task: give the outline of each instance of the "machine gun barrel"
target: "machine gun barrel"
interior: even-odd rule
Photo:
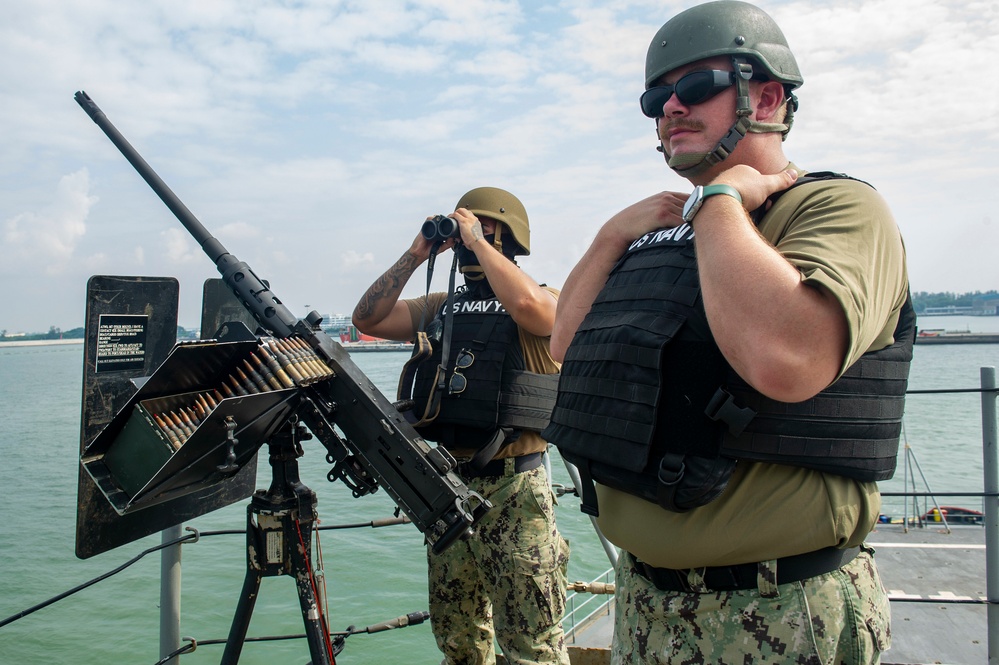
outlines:
[[[293,333],[299,321],[252,271],[247,264],[238,260],[215,238],[207,230],[196,217],[156,173],[110,121],[91,98],[83,90],[75,93],[75,99],[107,136],[191,234],[216,266],[225,282],[237,295],[261,326],[278,337],[288,337]]]
[[[329,458],[338,464],[330,476],[343,479],[359,497],[382,485],[438,552],[459,537],[469,534],[471,526],[490,508],[489,502],[467,488],[454,472],[455,462],[445,450],[429,446],[361,371],[340,344],[318,327],[319,319],[308,321],[295,317],[246,264],[231,254],[201,223],[129,143],[85,92],[79,91],[76,100],[200,244],[205,253],[213,260],[224,281],[264,330],[278,338],[301,337],[333,371],[333,377],[305,386],[299,415],[330,453]],[[347,436],[345,441],[332,429],[335,424]]]

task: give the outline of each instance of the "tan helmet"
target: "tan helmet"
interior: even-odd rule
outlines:
[[[513,254],[520,255],[530,255],[530,231],[528,217],[525,208],[519,199],[509,192],[502,189],[491,187],[480,187],[471,190],[461,197],[455,207],[467,209],[478,217],[482,216],[491,218],[503,223],[510,232],[520,249]],[[503,234],[497,233],[500,242],[499,237]]]

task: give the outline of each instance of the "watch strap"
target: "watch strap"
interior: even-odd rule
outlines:
[[[741,194],[735,187],[725,184],[714,184],[706,186],[697,186],[692,193],[685,204],[683,210],[681,217],[684,222],[692,224],[694,218],[699,211],[705,199],[713,195],[724,194],[733,197],[741,204],[742,200]]]
[[[741,203],[742,203],[742,197],[738,190],[733,186],[725,184],[715,184],[711,185],[703,186],[702,200],[713,195],[723,194],[731,196]]]

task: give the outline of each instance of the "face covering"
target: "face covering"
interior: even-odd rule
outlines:
[[[477,255],[462,244],[458,244],[455,248],[458,258],[460,269],[465,278],[466,286],[473,291],[481,291],[481,297],[491,297],[493,292],[486,279],[485,274],[478,262]],[[509,242],[503,243],[503,227],[498,225],[496,229],[500,232],[484,236],[484,240],[494,247],[510,260],[515,262],[515,257],[519,246],[508,234]]]
[[[485,274],[478,262],[478,259],[474,252],[469,249],[463,244],[459,244],[455,247],[458,257],[458,261],[461,271],[465,278],[467,284],[470,282],[477,282],[485,279]],[[495,234],[484,236],[485,241],[490,244],[494,244],[495,240]]]

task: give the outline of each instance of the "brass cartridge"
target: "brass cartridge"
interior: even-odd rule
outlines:
[[[311,383],[314,378],[314,372],[305,362],[299,350],[292,347],[283,339],[277,339],[272,342],[288,360],[290,364],[299,374],[305,382]]]
[[[238,366],[234,371],[235,376],[234,377],[236,381],[245,389],[248,394],[255,394],[261,392],[261,389],[252,381],[249,378]]]
[[[163,418],[163,417],[157,414],[153,414],[154,421],[164,434],[174,451],[179,450],[182,444],[174,430]]]
[[[248,360],[244,358],[242,362],[245,367],[245,372],[251,381],[256,385],[260,392],[268,392],[272,389],[262,375],[257,371],[253,367]]]
[[[251,358],[254,362],[254,366],[259,373],[273,389],[278,390],[283,388],[281,381],[277,378],[271,370],[255,353],[251,352]]]
[[[235,395],[240,396],[245,396],[249,394],[246,389],[241,386],[239,382],[234,376],[231,375],[227,377],[228,383]],[[223,386],[227,385],[224,381]]]
[[[203,420],[206,418],[213,408],[209,403],[206,398],[207,393],[203,393],[196,396],[196,404],[199,416]]]
[[[288,339],[291,344],[302,350],[310,366],[314,368],[317,378],[323,379],[331,377],[333,374],[332,370],[323,362],[313,348],[309,346],[302,338],[293,337]]]
[[[193,434],[193,430],[185,424],[181,417],[173,411],[169,411],[166,415],[169,420],[179,432],[179,437],[183,442]]]
[[[281,367],[291,378],[296,384],[303,383],[307,380],[293,364],[289,358],[280,348],[276,343],[277,340],[273,340],[266,346]]]
[[[295,386],[295,382],[283,368],[279,362],[278,358],[274,355],[273,351],[266,343],[257,348],[257,353],[250,354],[256,357],[258,352],[275,377],[282,383],[285,388],[290,388]]]
[[[203,420],[198,414],[194,407],[190,406],[184,406],[181,410],[181,415],[185,418],[185,422],[194,430],[196,430]]]

